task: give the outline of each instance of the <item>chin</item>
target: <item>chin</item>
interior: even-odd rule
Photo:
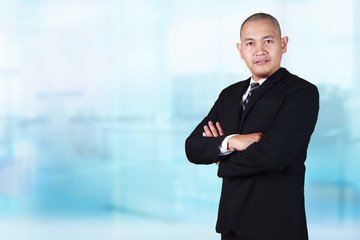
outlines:
[[[254,72],[256,73],[252,74],[258,78],[262,79],[267,78],[271,75],[271,72],[269,71],[265,71],[261,72]]]
[[[253,72],[253,76],[255,76],[262,79],[267,78],[272,75],[272,74],[278,70],[279,69],[271,68],[272,69],[266,68],[268,69],[256,69],[258,70]]]

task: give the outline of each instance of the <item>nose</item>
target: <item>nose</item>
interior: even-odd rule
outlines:
[[[255,55],[257,56],[261,56],[266,54],[266,49],[265,49],[263,44],[257,44],[256,50],[255,51]]]

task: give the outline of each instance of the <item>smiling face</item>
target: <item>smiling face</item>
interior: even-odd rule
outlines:
[[[249,21],[244,24],[241,34],[241,43],[236,43],[241,57],[245,62],[252,74],[253,79],[256,81],[266,78],[270,76],[279,69],[282,57],[282,54],[286,53],[287,49],[288,37],[281,38],[279,31],[274,26],[270,20],[266,19],[265,20]]]

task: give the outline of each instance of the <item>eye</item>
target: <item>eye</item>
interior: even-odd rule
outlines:
[[[268,39],[264,41],[266,42],[264,43],[268,43],[267,44],[274,42],[270,39]]]
[[[251,42],[247,42],[246,44],[247,46],[251,46],[255,43]]]

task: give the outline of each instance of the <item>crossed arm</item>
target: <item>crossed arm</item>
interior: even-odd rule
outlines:
[[[220,123],[220,115],[224,114],[224,107],[220,105],[220,101],[217,100],[207,116],[203,120],[194,130],[186,140],[185,145],[186,155],[189,161],[196,164],[212,164],[221,161],[218,172],[218,177],[233,177],[246,176],[261,173],[268,171],[281,170],[291,162],[295,164],[301,163],[305,160],[307,147],[316,122],[319,108],[319,95],[316,87],[308,84],[305,84],[291,88],[282,103],[281,109],[271,121],[271,125],[267,126],[257,126],[257,128],[266,130],[266,135],[259,133],[255,133],[244,135],[237,135],[230,137],[227,146],[227,150],[235,150],[232,154],[221,155],[220,146],[224,148],[223,144],[225,139],[224,133]],[[226,98],[227,95],[220,95],[219,99]],[[228,99],[222,99],[222,103],[226,103]]]
[[[246,134],[239,134],[231,137],[228,142],[227,145],[227,149],[230,150],[242,151],[246,149],[247,149],[247,147],[253,143],[258,142],[261,140],[264,135],[263,133],[259,132],[258,133]],[[209,124],[204,126],[203,138],[204,137],[214,137],[223,136],[224,134],[220,123],[216,121],[215,125],[211,120],[207,123]],[[215,163],[219,165],[220,160]]]

